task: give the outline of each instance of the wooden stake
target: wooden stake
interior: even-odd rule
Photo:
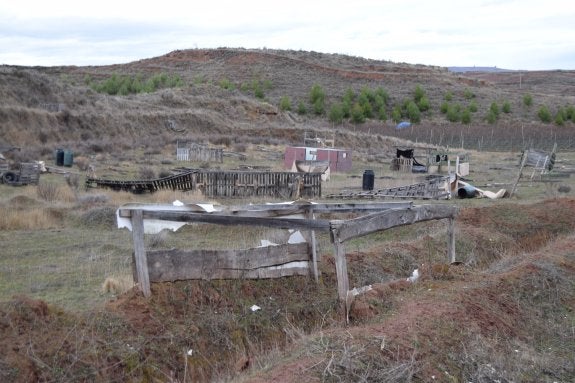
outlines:
[[[131,213],[132,230],[137,277],[139,286],[145,297],[150,297],[151,293],[148,270],[147,259],[144,243],[144,232],[143,215],[142,210],[133,210]]]
[[[454,263],[456,261],[455,246],[455,219],[453,218],[448,218],[448,241],[447,245],[448,249],[448,256],[450,263]]]
[[[334,252],[336,271],[337,281],[338,297],[341,302],[346,302],[347,294],[349,287],[345,248],[344,244],[340,241],[338,232],[338,228],[332,228],[332,241],[334,245]]]
[[[319,284],[319,273],[317,263],[318,263],[317,256],[316,245],[316,241],[315,230],[310,230],[311,241],[312,263],[312,268],[314,276],[315,282]],[[315,216],[313,212],[313,208],[310,208],[308,212],[308,219],[312,219],[311,220],[315,219]]]

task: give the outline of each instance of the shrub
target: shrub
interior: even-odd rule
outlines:
[[[465,124],[467,124],[471,123],[471,119],[472,119],[471,115],[471,111],[467,108],[465,109],[464,109],[461,115],[461,122]]]
[[[446,101],[445,101],[441,104],[440,108],[440,112],[443,114],[446,114],[448,111],[450,106],[448,102]]]
[[[511,113],[511,107],[509,102],[505,100],[502,106],[502,111],[507,114]]]
[[[386,121],[388,118],[385,106],[381,106],[378,111],[378,116],[379,120],[384,121]]]
[[[492,102],[490,106],[490,113],[494,115],[497,119],[499,117],[499,113],[500,113],[499,107],[496,102]]]
[[[398,105],[397,105],[393,108],[392,113],[392,119],[395,123],[399,123],[402,119],[402,115],[400,106]]]
[[[419,103],[421,99],[425,96],[425,92],[421,86],[419,85],[417,85],[414,91],[414,101],[417,103]]]
[[[328,116],[329,120],[333,123],[341,123],[343,120],[344,112],[343,114],[343,109],[341,104],[335,104],[331,106]]]
[[[460,106],[458,105],[450,105],[446,113],[446,116],[449,122],[457,122],[461,119],[460,110]]]
[[[303,115],[307,114],[307,109],[303,101],[300,100],[298,104],[297,114]]]
[[[226,78],[222,78],[224,79],[220,80],[219,85],[222,89],[230,90],[234,90],[235,88],[235,87],[232,82],[228,79]]]
[[[468,107],[469,111],[473,113],[477,112],[478,108],[478,106],[475,100],[472,100],[469,105]]]
[[[377,87],[375,91],[375,95],[381,98],[386,106],[389,102],[389,97],[388,93],[384,88],[380,87]]]
[[[498,117],[497,113],[496,115],[491,109],[487,114],[486,119],[488,123],[493,124],[497,121]]]
[[[419,109],[415,102],[411,101],[410,101],[407,106],[407,110],[406,110],[408,118],[409,118],[412,123],[419,123],[421,119],[421,114]]]
[[[314,114],[318,115],[323,115],[325,112],[325,108],[324,101],[321,99],[317,99],[313,104],[313,108]]]
[[[354,123],[362,123],[365,121],[365,117],[363,113],[363,109],[361,105],[357,102],[353,105],[351,112],[351,118]]]
[[[544,106],[541,106],[538,112],[538,116],[541,121],[545,123],[549,123],[552,121],[552,117],[551,113],[546,105],[542,105]]]
[[[523,103],[526,107],[530,107],[532,105],[533,101],[531,94],[528,93],[523,96]]]
[[[575,107],[571,106],[567,106],[564,110],[564,118],[567,122],[567,120],[572,120],[570,121],[575,122]]]
[[[313,106],[317,101],[321,101],[321,103],[323,103],[325,99],[325,93],[321,86],[317,84],[314,84],[311,89],[309,99],[310,97],[310,102]]]
[[[288,96],[284,96],[280,99],[280,103],[279,106],[282,111],[290,111],[291,109],[291,101],[289,97]]]
[[[418,107],[420,111],[424,112],[429,110],[430,108],[430,102],[427,96],[423,96],[419,101],[417,104]]]
[[[448,91],[444,96],[444,100],[448,102],[452,101],[453,95],[451,91]]]
[[[475,94],[469,89],[467,87],[464,91],[464,95],[465,99],[469,100],[473,98],[475,98]]]

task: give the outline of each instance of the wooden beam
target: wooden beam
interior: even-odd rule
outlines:
[[[307,243],[301,243],[239,250],[182,250],[178,249],[164,250],[157,250],[148,252],[148,265],[150,273],[150,281],[157,282],[196,279],[261,278],[274,278],[292,275],[309,275],[309,256]]]
[[[144,234],[143,215],[142,210],[133,210],[131,218],[135,260],[136,266],[137,281],[139,286],[145,297],[151,296],[151,292],[148,269],[148,264],[146,256],[146,251],[144,245]]]
[[[409,209],[392,209],[378,213],[374,213],[361,217],[349,220],[338,220],[331,221],[332,233],[336,232],[340,241],[344,242],[350,239],[367,235],[382,230],[388,229],[393,227],[412,224],[417,222],[431,220],[447,218],[453,218],[457,213],[458,209],[456,206],[438,205],[425,205],[415,206]]]
[[[330,225],[329,220],[317,220],[289,218],[276,218],[245,216],[235,216],[224,214],[218,212],[210,213],[187,212],[175,211],[144,211],[143,214],[144,219],[155,219],[179,222],[200,222],[224,225],[240,225],[263,226],[272,228],[295,229],[303,229],[329,231]]]

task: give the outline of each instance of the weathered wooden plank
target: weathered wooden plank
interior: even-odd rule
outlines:
[[[270,278],[278,276],[297,275],[309,275],[309,264],[308,243],[302,243],[241,250],[181,250],[180,249],[148,251],[148,264],[150,275],[150,280],[154,282],[194,279],[241,278]]]
[[[455,217],[458,210],[456,206],[440,205],[421,205],[406,209],[392,209],[385,211],[371,214],[361,217],[349,220],[341,221],[331,221],[332,232],[337,232],[339,240],[344,241],[394,227],[399,226],[412,224],[417,222],[431,220]]]
[[[171,211],[144,211],[144,219],[155,219],[179,222],[200,222],[227,225],[240,225],[263,226],[272,228],[295,229],[302,229],[330,231],[330,222],[327,220],[286,218],[250,217],[229,215],[221,212],[206,213]],[[121,211],[122,215],[127,214]]]
[[[134,252],[136,267],[137,281],[141,290],[146,298],[152,295],[151,293],[146,252],[144,245],[144,230],[142,210],[134,210],[131,217],[134,248]]]
[[[332,232],[333,238],[335,263],[336,269],[337,285],[338,297],[340,301],[346,301],[347,293],[349,289],[349,284],[346,259],[345,248],[343,241],[341,241],[336,232]]]
[[[310,230],[311,244],[311,249],[312,269],[314,277],[316,283],[319,283],[319,275],[318,264],[317,266],[318,261],[316,247],[316,237],[315,232],[314,230]],[[307,214],[308,214],[308,218],[313,220],[315,217],[314,213],[312,209],[310,209]]]

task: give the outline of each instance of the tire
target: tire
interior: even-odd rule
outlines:
[[[17,174],[13,172],[7,172],[3,174],[2,179],[4,183],[9,184],[13,184],[17,182],[18,178]]]

